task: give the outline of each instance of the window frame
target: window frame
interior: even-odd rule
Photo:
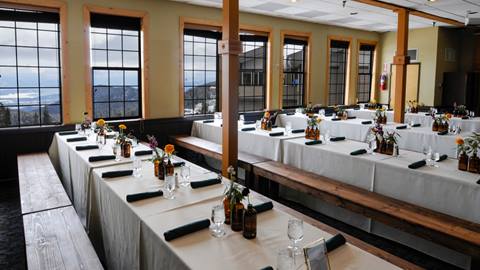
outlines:
[[[377,88],[377,80],[379,80],[378,73],[379,75],[378,64],[378,51],[379,47],[378,45],[378,41],[374,40],[369,40],[359,39],[357,42],[357,47],[358,49],[357,54],[359,58],[360,56],[360,49],[362,45],[366,45],[373,46],[374,48],[373,52],[372,69],[371,84],[370,91],[370,99],[366,102],[368,102],[373,99],[375,99]],[[358,82],[359,78],[358,74],[359,72],[357,70],[357,78],[356,87],[358,87]],[[357,94],[358,90],[356,89],[355,93],[357,98]]]
[[[304,107],[309,99],[309,84],[310,80],[309,75],[310,74],[309,69],[310,55],[309,51],[310,41],[310,33],[304,34],[304,37],[292,36],[286,36],[284,32],[282,32],[281,37],[281,52],[280,81],[279,79],[280,88],[279,97],[280,107],[284,109],[289,109],[293,108]],[[284,103],[285,91],[284,93],[285,81],[285,74],[302,74],[303,76],[302,90],[300,94],[301,100],[301,104],[297,105],[289,106],[285,106]],[[302,72],[294,72],[288,71],[286,72],[284,67],[285,65],[285,45],[288,44],[303,46],[303,51]]]
[[[327,41],[327,59],[326,74],[327,74],[325,82],[325,103],[328,105],[341,105],[348,104],[350,93],[350,85],[351,59],[351,55],[352,38],[350,37],[328,36]],[[331,60],[331,54],[332,42],[348,42],[348,47],[346,48],[345,63],[345,77],[343,95],[343,104],[330,104],[330,82],[331,76],[330,72]]]
[[[373,82],[374,70],[374,62],[376,46],[364,44],[359,44],[358,51],[358,56],[357,79],[357,87],[356,91],[357,103],[365,103],[369,102],[371,98]],[[369,58],[369,63],[368,72],[362,72],[360,66],[363,62],[365,57]],[[367,85],[368,92],[364,91],[360,92],[361,84],[365,87]],[[362,82],[361,76],[368,76],[368,82]],[[371,55],[366,56],[361,53],[366,50]],[[360,99],[361,94],[363,95],[367,94],[365,99]],[[368,46],[368,49],[362,51],[362,46]]]

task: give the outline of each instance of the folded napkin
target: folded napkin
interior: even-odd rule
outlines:
[[[221,183],[221,179],[215,178],[213,179],[211,179],[199,181],[192,181],[190,184],[193,189],[200,188],[217,184],[219,184]]]
[[[295,129],[291,131],[291,132],[295,134],[296,133],[301,133],[305,132],[305,129]]]
[[[332,118],[331,121],[339,121],[342,119],[340,118]]]
[[[397,126],[396,129],[406,129],[407,127],[407,125],[403,125],[401,126]]]
[[[336,235],[327,240],[325,244],[326,244],[327,253],[332,251],[345,244],[346,242],[346,240],[342,234],[336,234]]]
[[[432,114],[430,113],[425,113],[426,116],[430,116]]]
[[[460,119],[465,120],[469,119],[469,117],[468,116],[464,116]]]
[[[212,119],[210,120],[204,120],[203,123],[214,123],[214,120]]]
[[[183,161],[174,161],[176,162],[172,162],[172,165],[175,167],[180,167],[185,165],[185,162]]]
[[[415,162],[409,165],[408,164],[408,168],[412,169],[416,169],[422,167],[426,165],[426,161],[425,160],[421,160],[416,162]]]
[[[253,131],[257,128],[253,127],[250,127],[246,128],[242,128],[241,131]]]
[[[351,155],[355,155],[353,156],[358,155],[365,154],[368,152],[364,149],[361,149],[354,151],[349,154]]]
[[[294,112],[290,112],[286,113],[286,115],[294,115],[296,113]]]
[[[356,119],[356,116],[348,116],[347,119]]]
[[[444,130],[446,131],[439,132],[436,134],[441,135],[447,135],[448,134],[448,130]]]
[[[73,138],[69,138],[65,141],[70,142],[74,142],[85,141],[88,139],[85,137],[77,137]]]
[[[97,149],[100,147],[97,145],[85,145],[83,146],[76,146],[76,150],[78,151],[89,150],[93,149]]]
[[[254,206],[252,207],[256,210],[257,214],[260,213],[273,209],[273,204],[270,200],[269,202],[262,203]]]
[[[175,228],[168,231],[164,232],[164,237],[166,241],[170,241],[185,235],[199,231],[208,228],[210,225],[210,220],[208,219],[204,219],[199,221],[194,222]]]
[[[261,270],[274,270],[274,268],[270,266],[267,266],[260,269]]]
[[[278,136],[283,136],[284,134],[284,132],[271,132],[273,133],[269,133],[269,136],[273,137]]]
[[[61,132],[57,133],[61,136],[68,135],[75,135],[79,133],[76,131],[66,131],[65,132]]]
[[[244,125],[254,124],[257,122],[255,121],[244,121]]]
[[[388,109],[386,110],[388,111],[392,111],[394,110],[390,108]]]
[[[365,125],[372,124],[372,121],[362,121],[361,124]]]
[[[419,123],[415,123],[417,124],[413,124],[412,127],[419,127],[422,125]]]
[[[327,117],[330,117],[334,114],[332,113],[325,113],[326,118]]]
[[[322,141],[320,140],[315,140],[311,141],[305,142],[305,145],[313,145],[322,144]]]
[[[341,136],[343,137],[336,137],[330,138],[330,142],[331,140],[332,142],[345,140],[345,137]]]
[[[113,178],[118,177],[129,176],[133,174],[133,171],[131,170],[120,170],[118,171],[113,171],[103,172],[102,174],[102,178]]]
[[[441,155],[438,161],[439,162],[446,160],[448,157],[448,155],[444,154],[442,155]]]
[[[115,158],[115,156],[113,155],[102,155],[98,156],[93,156],[89,157],[89,162],[103,161],[110,160],[114,160]]]
[[[480,178],[479,181],[478,179],[476,183],[479,184],[480,184]]]
[[[115,137],[115,135],[114,134],[110,134],[105,136],[107,140],[108,139],[114,139]]]
[[[352,109],[354,110],[360,110],[360,108],[359,107],[355,107],[355,108]]]
[[[272,125],[272,128],[278,128],[278,125]]]
[[[142,156],[149,155],[153,154],[153,151],[151,150],[139,150],[141,151],[136,151],[134,155],[137,156]]]
[[[157,191],[151,192],[144,192],[140,193],[130,194],[126,196],[126,201],[129,202],[133,202],[141,200],[150,198],[163,196],[163,191],[161,190]]]

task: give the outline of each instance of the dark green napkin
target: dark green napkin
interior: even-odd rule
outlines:
[[[326,244],[327,253],[332,251],[345,244],[346,242],[346,240],[342,234],[336,234],[336,235],[327,240],[325,244]]]
[[[110,160],[114,160],[115,158],[115,156],[113,155],[102,155],[98,156],[93,156],[89,157],[89,162],[103,161]]]
[[[177,162],[172,162],[172,165],[175,167],[180,167],[185,165],[185,162],[181,161],[175,161]]]
[[[342,136],[340,137],[336,137],[330,138],[330,141],[334,142],[338,141],[342,141],[346,139],[346,138]]]
[[[331,121],[339,121],[342,119],[340,118],[336,117],[338,118],[332,118]]]
[[[203,123],[214,123],[214,122],[213,118],[212,120],[204,120]]]
[[[322,141],[320,140],[315,140],[311,141],[305,142],[305,145],[313,145],[322,144]]]
[[[460,119],[465,120],[469,119],[469,117],[468,116],[464,116]]]
[[[441,135],[447,135],[448,134],[448,130],[444,130],[446,131],[439,132],[436,134]]]
[[[156,197],[163,196],[163,191],[161,190],[157,191],[151,192],[144,192],[140,193],[130,194],[126,196],[126,201],[129,202],[133,202],[145,199]]]
[[[61,136],[70,135],[76,135],[79,133],[76,131],[63,131],[65,132],[61,132],[57,133]]]
[[[76,150],[78,151],[89,150],[95,149],[99,149],[99,146],[97,145],[84,145],[82,146],[76,146]]]
[[[142,156],[149,155],[153,154],[153,151],[151,150],[142,150],[140,151],[136,151],[134,155],[137,156]]]
[[[441,155],[438,162],[440,162],[446,160],[448,157],[448,155],[444,154],[442,155]]]
[[[254,206],[252,207],[256,210],[257,214],[260,213],[273,209],[273,204],[270,200],[269,202],[262,203]]]
[[[360,110],[360,108],[359,107],[355,107],[355,108],[352,109],[354,110]]]
[[[361,124],[365,125],[372,124],[372,121],[362,121]]]
[[[242,128],[241,131],[253,131],[257,128],[253,127],[249,127],[245,128]]]
[[[85,137],[77,137],[73,138],[69,138],[65,141],[70,142],[74,142],[85,141],[88,139]]]
[[[261,270],[274,270],[274,268],[270,266],[267,266],[260,269]]]
[[[271,132],[273,133],[269,133],[269,136],[273,137],[278,136],[283,136],[284,134],[284,132]]]
[[[412,127],[419,127],[422,125],[419,123],[415,123],[417,124],[413,124]]]
[[[408,164],[408,168],[412,169],[416,169],[422,167],[426,165],[426,161],[425,160],[421,160],[416,162],[415,162],[409,165]]]
[[[334,116],[333,115],[333,113],[325,113],[325,116],[328,117]]]
[[[215,178],[213,179],[211,179],[199,181],[192,181],[190,184],[193,189],[200,188],[217,184],[219,184],[221,183],[221,179]]]
[[[396,129],[406,129],[407,127],[407,125],[403,125],[401,126],[397,126]]]
[[[289,115],[294,115],[296,113],[294,112],[289,112],[285,114],[287,115],[291,116]]]
[[[186,235],[192,233],[208,228],[210,225],[210,220],[208,219],[204,219],[199,221],[194,222],[175,228],[168,231],[164,232],[164,237],[166,241],[170,241],[175,239]]]
[[[118,177],[129,176],[133,174],[133,170],[121,170],[117,171],[113,171],[103,172],[102,174],[102,178],[114,178]]]
[[[293,132],[291,133],[295,133],[293,134],[297,133],[301,133],[305,132],[305,129],[295,129],[291,131]]]
[[[348,117],[346,118],[348,119],[356,119],[356,116],[350,116]]]
[[[366,154],[367,152],[368,151],[364,149],[360,149],[355,151],[354,151],[349,154],[354,156],[357,155]]]
[[[254,124],[257,122],[255,121],[244,121],[244,125]]]

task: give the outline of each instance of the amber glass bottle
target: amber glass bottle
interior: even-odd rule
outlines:
[[[479,173],[480,171],[480,161],[479,157],[478,157],[475,152],[470,158],[468,164],[468,171],[474,173]]]
[[[248,208],[244,211],[243,222],[243,234],[244,238],[249,239],[253,239],[256,237],[257,229],[257,215],[256,211],[253,207],[252,204],[248,204]]]
[[[131,153],[131,143],[128,141],[124,141],[121,146],[121,153],[123,157],[128,158],[130,157]]]
[[[223,200],[224,209],[225,215],[225,224],[230,224],[230,198],[227,196],[225,196]]]
[[[166,165],[166,175],[169,176],[173,176],[174,174],[174,167],[170,159],[168,159],[168,161]]]
[[[462,152],[458,157],[458,169],[463,171],[467,171],[468,167],[468,159],[469,159],[468,155],[464,152]]]
[[[161,180],[165,180],[167,172],[166,169],[166,165],[164,160],[162,158],[159,163],[158,169],[159,168],[158,178]]]
[[[236,202],[231,209],[231,227],[233,231],[241,231],[243,226],[243,222],[244,206],[242,202]]]

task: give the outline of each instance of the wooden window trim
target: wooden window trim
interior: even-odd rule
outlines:
[[[279,95],[278,100],[279,108],[283,108],[283,79],[284,73],[283,73],[284,43],[285,38],[291,38],[296,39],[303,40],[307,42],[305,70],[304,72],[305,74],[306,83],[304,82],[304,97],[303,103],[308,104],[311,100],[311,64],[312,32],[302,32],[290,30],[280,30],[280,49],[279,72],[279,89],[278,93]]]
[[[36,0],[2,0],[0,3],[5,4],[14,5],[18,7],[22,6],[42,10],[49,10],[54,9],[59,12],[60,20],[60,59],[61,81],[61,88],[62,98],[61,102],[62,110],[62,120],[63,124],[67,124],[71,122],[70,113],[70,97],[69,78],[67,75],[67,71],[69,68],[67,39],[67,5],[65,2],[57,0],[44,0],[40,1]]]
[[[141,56],[142,64],[141,71],[142,87],[141,91],[142,105],[142,119],[146,119],[150,116],[149,93],[149,45],[148,47],[149,38],[150,20],[148,12],[144,11],[125,9],[107,7],[89,4],[85,4],[83,10],[84,41],[85,61],[85,79],[86,83],[85,90],[85,101],[86,110],[91,118],[93,115],[92,78],[91,72],[92,66],[90,60],[90,13],[96,13],[121,16],[133,17],[141,19]]]
[[[378,41],[372,40],[368,40],[358,39],[357,42],[357,59],[359,59],[360,55],[360,49],[361,45],[370,45],[375,46],[373,59],[372,70],[372,80],[370,92],[370,100],[375,99],[376,99],[377,82],[379,81],[378,58]],[[358,72],[358,66],[359,60],[357,60],[356,75],[357,73],[356,87],[358,87],[358,79],[359,81]],[[356,94],[358,89],[355,89],[355,101],[357,97]]]
[[[345,91],[344,104],[347,105],[350,103],[348,102],[350,91],[350,87],[351,79],[350,81],[351,73],[351,69],[352,55],[351,51],[352,45],[352,37],[342,36],[329,35],[327,38],[327,56],[325,84],[325,90],[324,97],[326,105],[334,105],[329,103],[329,90],[330,68],[330,55],[331,41],[345,41],[349,42],[348,51],[346,73]]]

